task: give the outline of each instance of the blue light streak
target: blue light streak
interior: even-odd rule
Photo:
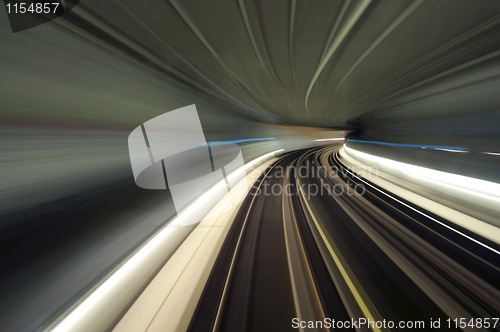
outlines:
[[[220,145],[229,144],[233,143],[233,144],[246,142],[257,141],[273,140],[276,138],[254,138],[252,139],[245,139],[229,141],[207,142],[209,143],[206,143],[210,146],[216,145]]]
[[[357,140],[347,139],[347,141],[351,142],[355,142],[373,144],[389,146],[403,147],[416,148],[426,149],[451,150],[456,151],[467,152],[468,150],[467,148],[459,147],[438,146],[428,145],[420,145],[406,144],[390,143],[373,141]]]

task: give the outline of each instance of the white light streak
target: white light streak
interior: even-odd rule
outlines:
[[[314,141],[331,141],[344,140],[344,138],[328,138],[324,139],[317,139]]]
[[[433,150],[438,150],[450,152],[466,153],[468,153],[468,151],[458,150],[447,149],[441,148],[436,148]]]
[[[350,173],[355,177],[374,189],[380,192],[403,205],[424,216],[446,228],[447,228],[460,235],[499,255],[500,255],[499,251],[483,243],[476,239],[471,237],[452,227],[444,223],[409,205],[401,201],[395,197],[375,187],[352,172],[348,171]],[[351,153],[360,155],[367,159],[379,160],[379,159],[390,162],[389,164],[393,163],[397,164],[406,165],[410,166],[417,167],[412,165],[396,162],[391,160],[375,156],[360,152],[356,150],[349,148],[344,144],[344,148]],[[402,173],[429,181],[435,181],[407,172]]]
[[[441,182],[426,178],[415,174],[404,172],[403,173],[408,175],[425,181],[443,186],[452,189],[466,193],[477,196],[483,198],[495,201],[500,203],[500,198],[495,197],[470,190]]]
[[[409,173],[429,179],[433,180],[439,183],[450,185],[466,189],[472,192],[483,193],[491,196],[498,197],[500,190],[500,184],[492,182],[469,177],[436,170],[395,161],[361,152],[348,147],[344,144],[345,149],[348,153],[380,164],[400,171],[404,173]]]

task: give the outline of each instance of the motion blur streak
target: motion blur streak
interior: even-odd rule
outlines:
[[[116,287],[120,280],[128,274],[136,274],[137,266],[141,261],[151,259],[150,257],[162,252],[158,247],[162,245],[165,241],[173,241],[167,237],[172,233],[173,229],[180,227],[184,223],[191,224],[201,220],[222,197],[219,193],[221,188],[226,186],[225,181],[221,180],[204,194],[200,197],[183,211],[136,253],[122,266],[115,272],[86,299],[59,324],[52,331],[57,332],[70,331],[72,326],[85,315],[88,310],[99,302],[111,289]],[[283,151],[283,148],[266,154],[255,159],[229,174],[229,178],[238,177],[242,177],[238,174],[245,173],[260,163],[273,156],[277,153]],[[130,287],[130,285],[125,284],[117,286],[124,287]],[[112,302],[116,299],[112,298],[104,302]],[[93,316],[86,319],[92,320]],[[214,202],[214,196],[216,197]]]
[[[236,217],[199,301],[188,331],[290,330],[283,326],[292,319],[321,321],[326,317],[340,321],[350,321],[350,317],[363,318],[376,322],[389,321],[422,321],[426,330],[431,320],[445,321],[447,317],[462,317],[468,321],[482,315],[496,316],[500,307],[500,292],[497,286],[499,245],[459,227],[419,206],[413,204],[352,172],[347,162],[339,156],[339,145],[287,153],[254,185],[255,191],[247,200],[252,201]],[[362,331],[386,331],[392,328],[378,326],[361,326]],[[288,266],[302,267],[312,274],[312,279],[304,278],[306,271],[296,270]],[[287,186],[288,190],[273,191],[279,183]],[[356,187],[364,183],[364,192],[356,192]],[[316,331],[330,330],[330,327],[316,326]],[[289,221],[294,227],[287,228]]]
[[[344,140],[344,138],[331,138],[327,139],[318,139],[314,141],[333,141],[340,140]]]
[[[475,195],[485,199],[492,200],[496,202],[500,202],[500,184],[495,183],[472,178],[459,175],[416,166],[378,157],[357,151],[351,148],[345,147],[346,150],[351,154],[373,162],[376,165],[383,165],[394,169],[406,174],[450,188],[469,194]]]
[[[277,161],[259,178],[232,220],[227,236],[210,245],[219,250],[211,271],[200,269],[207,281],[196,285],[196,295],[184,302],[188,311],[176,314],[189,331],[289,331],[294,317],[314,321],[329,317],[338,321],[371,317],[377,321],[425,321],[441,319],[441,329],[459,330],[460,326],[445,326],[446,319],[491,319],[500,316],[500,203],[500,0],[334,0],[204,0],[80,0],[70,11],[49,22],[13,34],[5,5],[0,8],[0,331],[46,331],[83,314],[73,327],[88,319],[103,325],[98,330],[111,331],[173,256],[195,233],[195,226],[168,228],[169,222],[185,214],[175,208],[174,182],[163,181],[162,190],[149,190],[136,186],[127,141],[131,132],[154,117],[195,104],[208,151],[215,151],[236,143],[245,164],[275,150]],[[138,274],[121,274],[144,253],[143,249],[163,234],[169,234],[161,253],[149,255],[134,266]],[[146,323],[150,332],[176,330],[163,321],[160,308],[150,308],[159,319]],[[172,138],[188,135],[185,128],[177,124],[167,131]],[[206,199],[214,204],[220,197],[214,194]],[[114,279],[117,283],[97,300]],[[205,216],[201,207],[188,210]],[[472,323],[463,329],[481,329]]]
[[[395,161],[371,155],[349,148],[345,145],[345,149],[351,154],[358,156],[376,163],[396,169],[404,173],[409,173],[424,178],[434,180],[438,183],[447,184],[456,184],[454,187],[462,190],[467,189],[468,194],[469,193],[500,202],[500,184],[495,183],[454,174],[416,166]],[[481,192],[485,192],[490,195],[482,195]]]
[[[276,138],[255,138],[253,139],[245,139],[232,141],[214,142],[210,142],[207,144],[212,145],[222,145],[231,143],[235,144],[238,143],[249,142],[260,141],[273,140]]]
[[[492,200],[498,202],[500,202],[500,198],[491,196],[489,195],[482,194],[478,192],[471,190],[466,189],[455,186],[439,181],[434,180],[414,174],[405,172],[402,173],[404,173],[417,178],[444,186],[455,190],[474,195],[484,198],[488,200]]]
[[[299,190],[306,207],[318,230],[321,235],[321,237],[328,249],[338,268],[349,287],[350,290],[358,303],[366,318],[374,321],[374,317],[360,295],[354,284],[348,275],[344,267],[340,261],[337,255],[332,248],[327,239],[312,211],[308,203],[301,186],[298,184]],[[374,331],[382,331],[378,328],[373,328]]]
[[[375,144],[388,146],[401,147],[418,148],[427,149],[431,149],[447,151],[460,152],[465,152],[469,151],[465,148],[459,147],[446,147],[427,145],[402,144],[393,143],[381,142],[370,141],[360,140],[353,140],[347,139],[347,141],[352,142],[358,142],[362,143]]]
[[[409,169],[415,172],[414,166],[408,165],[387,160],[384,160],[384,164],[395,163],[391,166],[401,171],[401,168],[404,174],[408,174],[413,177],[436,183],[440,185],[459,190],[476,195],[489,199],[498,200],[498,198],[493,197],[486,195],[481,195],[480,193],[474,192],[470,190],[465,190],[455,186],[451,186],[439,181],[434,181],[424,177],[417,175],[413,173],[404,172],[405,166]],[[490,250],[495,253],[500,255],[500,252],[477,240],[466,235],[459,231],[454,228],[442,223],[435,219],[419,211],[408,205],[406,207],[413,209],[417,212],[422,214],[430,219],[435,221],[450,229],[459,234],[469,239]],[[421,172],[422,170],[427,173],[433,171],[433,170],[418,168],[416,169]],[[391,196],[386,194],[389,197],[396,200],[398,200]],[[352,154],[355,150],[349,149]],[[399,203],[406,205],[404,202],[399,201]],[[357,152],[355,152],[361,155],[367,155]],[[375,186],[374,189],[379,190]],[[448,175],[453,175],[452,173]],[[362,179],[359,180],[363,181]]]

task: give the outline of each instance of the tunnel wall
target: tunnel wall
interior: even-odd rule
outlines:
[[[358,125],[359,131],[349,137],[352,141],[347,141],[348,146],[363,152],[407,163],[495,182],[500,182],[500,154],[500,126],[500,59],[492,55],[489,60],[479,61],[472,61],[459,70],[454,68],[451,74],[430,81],[379,103],[373,104],[371,110],[353,121],[352,124]],[[451,152],[446,149],[461,149],[466,152]],[[367,141],[373,143],[363,143],[358,141]],[[379,141],[383,144],[373,144]]]

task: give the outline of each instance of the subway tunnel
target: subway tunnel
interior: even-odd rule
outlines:
[[[114,0],[6,1],[0,12],[0,200],[0,331],[190,331],[285,331],[500,330],[500,56],[500,0],[207,0]]]

